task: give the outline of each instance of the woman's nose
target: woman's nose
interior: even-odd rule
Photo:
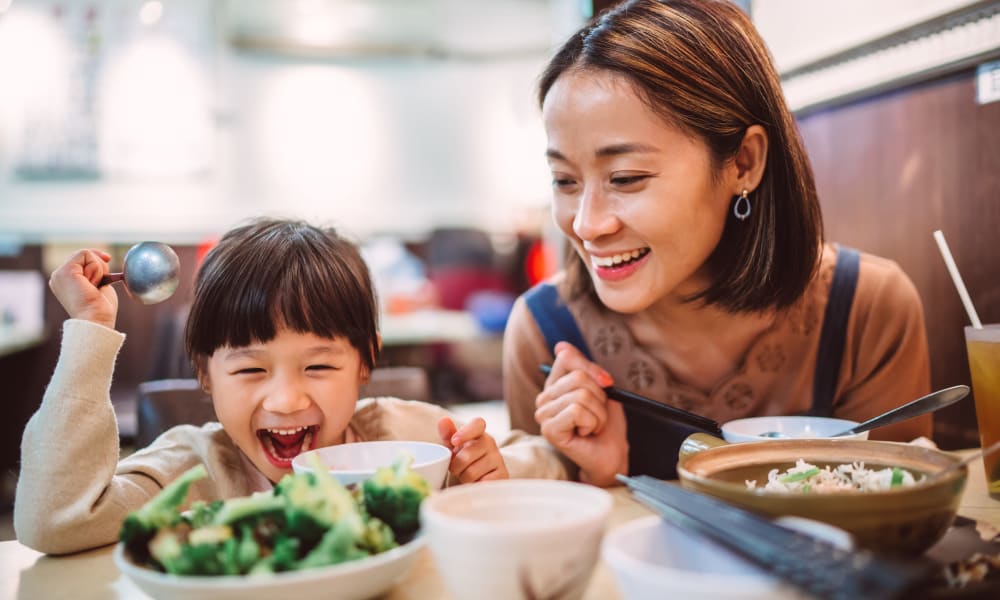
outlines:
[[[262,406],[266,411],[282,414],[290,414],[308,408],[310,399],[305,387],[295,378],[288,377],[275,380],[267,393]]]
[[[620,222],[614,212],[608,199],[599,186],[586,186],[579,197],[573,221],[573,231],[580,240],[592,240],[616,231],[620,226]]]

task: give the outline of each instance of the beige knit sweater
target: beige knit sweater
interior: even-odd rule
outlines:
[[[115,542],[123,517],[146,502],[183,471],[203,462],[210,476],[193,484],[187,500],[216,500],[247,495],[271,485],[234,444],[218,422],[201,426],[178,426],[162,434],[151,445],[119,461],[119,442],[116,419],[110,399],[110,388],[116,356],[125,338],[120,332],[82,320],[65,321],[59,360],[40,407],[27,424],[22,441],[22,460],[14,507],[14,526],[20,542],[44,553],[71,553]],[[361,399],[351,423],[352,438],[362,440],[398,439],[438,442],[436,422],[448,412],[436,405],[390,398]],[[511,476],[566,479],[568,470],[550,446],[540,438],[515,431],[497,440]]]

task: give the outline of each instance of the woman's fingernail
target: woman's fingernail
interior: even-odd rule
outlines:
[[[614,382],[612,376],[606,372],[602,371],[599,376],[599,384],[603,387],[609,387],[613,385]]]

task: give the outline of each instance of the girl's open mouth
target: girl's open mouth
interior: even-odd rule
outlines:
[[[275,466],[284,469],[290,469],[292,461],[298,454],[314,448],[317,426],[313,425],[286,429],[261,429],[257,431],[257,435],[268,459]]]

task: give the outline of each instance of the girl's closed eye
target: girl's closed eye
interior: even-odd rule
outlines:
[[[258,367],[242,367],[234,370],[231,374],[236,375],[249,375],[263,373],[265,372],[265,369]]]
[[[553,174],[552,186],[562,191],[568,191],[576,184],[576,180],[570,177],[557,174]]]
[[[315,371],[319,372],[326,371],[336,371],[341,370],[342,367],[337,366],[329,364],[314,364],[306,367],[306,371]]]

